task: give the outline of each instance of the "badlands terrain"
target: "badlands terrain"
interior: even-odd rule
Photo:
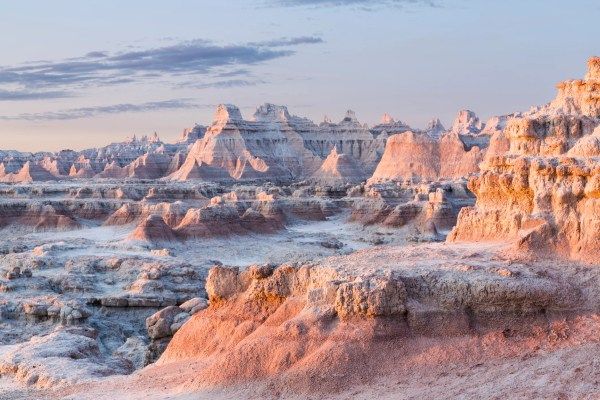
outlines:
[[[368,127],[350,110],[339,123],[326,119],[320,124],[292,115],[284,106],[264,104],[248,119],[233,105],[218,105],[212,124],[186,129],[177,143],[163,143],[156,134],[88,150],[51,153],[0,152],[0,399],[109,399],[354,398],[358,399],[485,398],[594,399],[600,394],[600,58],[590,58],[586,77],[557,84],[558,96],[546,105],[481,121],[472,111],[461,110],[448,130],[435,118],[425,129],[415,129],[385,114],[380,124]]]

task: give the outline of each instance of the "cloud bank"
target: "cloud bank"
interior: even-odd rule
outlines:
[[[112,85],[136,82],[159,77],[165,78],[189,75],[207,75],[222,70],[244,71],[245,67],[295,54],[295,46],[323,43],[322,38],[311,36],[283,38],[261,42],[229,45],[219,45],[203,40],[195,40],[172,45],[143,50],[128,51],[113,54],[105,51],[91,51],[80,57],[52,61],[30,62],[15,66],[0,66],[0,98],[25,99],[58,97],[68,95],[67,91],[82,87]],[[11,92],[6,89],[7,86],[18,87],[17,91]],[[50,87],[52,91],[39,91]]]
[[[149,102],[138,104],[119,104],[103,106],[76,108],[53,112],[31,113],[26,113],[13,116],[0,116],[0,120],[11,121],[40,121],[69,120],[86,118],[103,115],[125,113],[134,113],[181,109],[200,108],[212,107],[213,105],[195,103],[189,99],[173,99],[163,101]]]
[[[72,97],[72,95],[65,91],[40,91],[18,90],[4,90],[0,89],[0,101],[14,101],[33,100],[52,99]]]

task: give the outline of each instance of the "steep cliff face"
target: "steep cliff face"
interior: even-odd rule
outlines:
[[[244,120],[238,108],[231,105],[219,105],[213,123],[207,130],[203,137],[193,145],[186,160],[178,171],[170,176],[175,180],[200,179],[220,180],[225,179],[245,180],[264,179],[287,181],[295,179],[309,177],[315,173],[335,147],[336,153],[351,158],[369,174],[373,171],[383,151],[385,138],[375,138],[366,126],[358,122],[354,114],[350,112],[339,124],[325,123],[318,126],[306,119],[290,115],[286,107],[268,104],[259,107],[251,121]]]
[[[311,178],[318,182],[328,184],[341,184],[351,182],[361,182],[368,178],[368,177],[362,165],[353,157],[346,154],[341,154],[337,152],[337,147],[334,147],[319,169]]]
[[[512,155],[531,156],[557,156],[565,153],[581,138],[590,134],[598,124],[598,119],[581,114],[560,114],[553,112],[541,111],[510,120],[505,128],[504,133],[510,145],[508,153]]]
[[[209,273],[206,283],[210,306],[196,314],[177,332],[157,364],[165,367],[194,363],[199,366],[186,379],[186,388],[268,380],[270,388],[298,393],[325,392],[365,382],[377,376],[385,376],[414,359],[410,351],[421,340],[434,341],[439,338],[449,341],[462,335],[517,329],[524,334],[534,325],[542,333],[547,320],[537,319],[541,310],[566,310],[577,306],[579,299],[576,291],[566,285],[523,269],[514,273],[495,261],[469,269],[458,250],[444,250],[444,264],[423,262],[423,249],[385,248],[324,260],[321,265],[279,266],[257,265],[242,271],[236,268],[214,267]],[[424,250],[436,258],[441,250],[431,246]],[[433,356],[430,352],[423,351],[423,360]],[[445,350],[446,346],[438,348],[437,359]],[[487,352],[494,345],[488,340]]]
[[[462,209],[456,227],[449,237],[449,241],[499,240],[512,239],[523,249],[541,252],[554,251],[571,258],[593,261],[600,257],[600,175],[599,128],[593,129],[600,124],[597,102],[600,91],[597,72],[599,58],[592,58],[589,63],[589,71],[584,81],[568,81],[558,85],[559,91],[556,99],[550,103],[509,121],[502,134],[494,136],[499,149],[505,148],[505,153],[490,155],[482,166],[482,175],[471,179],[468,186],[478,198],[475,207]]]
[[[593,261],[600,257],[600,170],[599,161],[570,157],[498,157],[487,162],[486,170],[478,177],[470,181],[469,188],[477,197],[476,207],[461,210],[456,227],[450,236],[450,241],[513,240],[525,249],[543,252],[553,250],[572,258]]]
[[[17,172],[9,173],[4,175],[4,177],[0,178],[0,182],[13,183],[27,183],[35,181],[47,181],[56,180],[56,177],[36,163],[31,161],[27,161],[21,169]]]
[[[481,123],[474,113],[468,110],[464,110],[459,112],[450,130],[440,134],[441,125],[438,120],[433,120],[425,131],[410,131],[394,135],[388,138],[384,153],[372,177],[371,182],[402,180],[406,179],[431,180],[466,177],[471,174],[479,172],[479,165],[484,159],[490,140],[490,133],[484,130],[485,124]]]
[[[104,178],[128,178],[151,179],[157,179],[165,176],[169,170],[174,159],[173,159],[167,155],[159,153],[146,153],[124,167],[120,167],[116,161],[114,161],[106,165],[104,169],[97,177]]]
[[[357,160],[364,170],[367,175],[371,175],[375,169],[384,151],[387,134],[383,134],[386,128],[392,131],[404,130],[397,122],[392,122],[388,119],[387,127],[375,126],[375,134],[370,131],[366,124],[360,123],[353,111],[348,110],[343,120],[338,123],[324,122],[319,125],[318,129],[310,131],[306,131],[302,134],[304,141],[304,146],[314,154],[322,159],[326,158],[334,147],[336,148],[338,153],[350,156]]]
[[[453,132],[449,132],[440,138],[439,149],[439,177],[446,178],[456,178],[467,177],[472,174],[479,172],[479,165],[483,160],[487,150],[489,140],[487,136],[480,138],[478,137],[470,142],[465,142],[464,136]]]
[[[303,158],[308,156],[307,152],[300,154],[296,153],[293,144],[295,139],[291,131],[283,132],[278,125],[285,122],[266,118],[270,116],[284,119],[286,115],[259,114],[261,118],[256,121],[244,121],[237,107],[230,105],[220,105],[216,111],[213,124],[207,129],[205,136],[194,144],[186,160],[178,171],[171,175],[171,179],[180,180],[199,178],[215,180],[226,179],[269,179],[290,180],[292,176],[300,174],[303,167]]]

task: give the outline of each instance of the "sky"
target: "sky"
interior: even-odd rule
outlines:
[[[174,141],[185,127],[211,123],[216,104],[235,103],[249,119],[258,105],[266,102],[287,105],[291,113],[320,121],[326,116],[340,121],[348,108],[355,111],[360,121],[374,125],[385,112],[419,129],[436,116],[448,127],[459,109],[469,108],[483,118],[524,110],[552,99],[557,81],[584,76],[587,57],[600,54],[600,3],[596,0],[273,0],[68,1],[0,0],[0,148],[31,151],[87,148],[155,132],[165,141]]]

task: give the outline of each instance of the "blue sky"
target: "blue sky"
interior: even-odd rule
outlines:
[[[595,0],[517,0],[493,1],[457,0],[345,0],[111,1],[0,1],[0,148],[43,150],[91,147],[133,135],[157,131],[164,140],[174,140],[184,128],[197,123],[210,123],[215,105],[222,102],[237,104],[248,118],[259,103],[268,102],[288,105],[292,113],[320,121],[325,114],[335,120],[341,119],[346,109],[352,108],[361,120],[373,125],[385,111],[418,128],[437,115],[447,126],[460,108],[470,108],[483,117],[527,109],[532,105],[545,103],[554,96],[554,84],[563,79],[583,77],[587,57],[600,54],[600,4]]]

